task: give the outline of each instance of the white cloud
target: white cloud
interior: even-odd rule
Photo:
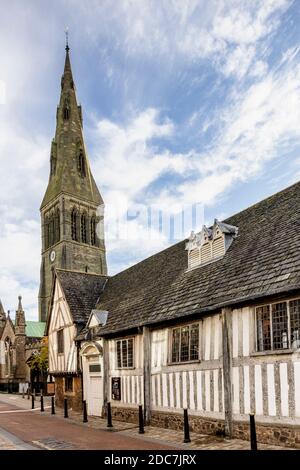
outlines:
[[[149,205],[159,202],[161,209],[167,212],[175,212],[185,205],[197,202],[209,205],[215,203],[217,198],[239,181],[247,181],[261,172],[268,161],[277,157],[288,146],[291,150],[295,142],[300,143],[300,66],[289,62],[276,71],[270,72],[248,88],[231,102],[229,106],[219,109],[221,126],[219,133],[215,138],[209,152],[193,149],[184,153],[172,153],[168,148],[168,141],[164,142],[164,150],[158,151],[154,144],[156,136],[171,137],[176,124],[159,122],[159,111],[149,110],[139,113],[124,126],[101,121],[96,129],[99,134],[98,142],[104,142],[100,148],[97,175],[100,187],[105,185],[107,199],[111,202],[118,199],[124,203],[124,210],[133,203],[136,197],[142,198]],[[151,184],[158,180],[163,174],[177,173],[179,180],[174,194],[174,187],[170,188],[161,184],[158,191],[152,194],[142,193]],[[135,124],[146,121],[146,127]]]
[[[85,2],[81,2],[80,7],[81,13],[80,17],[84,17],[88,25],[88,32],[90,36],[98,40],[101,48],[102,38],[109,38],[112,47],[121,50],[123,54],[133,57],[151,58],[160,61],[162,67],[170,67],[170,63],[184,64],[209,58],[218,70],[226,75],[232,74],[240,78],[246,73],[253,62],[261,59],[259,49],[260,42],[266,38],[278,28],[281,14],[291,5],[291,0],[253,0],[249,2],[243,2],[235,0],[185,0],[162,0],[158,3],[154,0],[124,0],[116,5],[112,13],[110,0],[100,2]],[[110,78],[113,73],[113,65],[107,54],[106,59],[110,64],[109,68]],[[105,22],[99,27],[99,17],[105,18]]]

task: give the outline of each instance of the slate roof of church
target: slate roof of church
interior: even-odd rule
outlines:
[[[70,309],[74,323],[85,323],[88,321],[91,311],[94,307],[105,284],[107,277],[94,274],[57,269],[56,274],[62,287],[65,297]]]
[[[107,323],[101,330],[103,334],[115,333],[141,326],[188,316],[195,313],[203,313],[234,304],[284,292],[300,289],[300,182],[223,221],[238,228],[238,235],[229,248],[223,258],[188,271],[188,253],[185,249],[186,239],[111,277],[95,276],[62,271],[57,272],[74,318],[87,321],[92,308],[109,311]]]
[[[107,323],[102,329],[102,333],[110,333],[148,324],[179,318],[195,313],[208,311],[237,302],[265,296],[300,288],[300,182],[272,196],[223,221],[238,227],[238,235],[222,258],[209,264],[187,271],[188,261],[188,254],[185,248],[186,240],[172,246],[109,278],[96,308],[109,311]]]

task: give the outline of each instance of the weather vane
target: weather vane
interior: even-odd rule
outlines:
[[[65,30],[66,40],[66,51],[69,51],[68,39],[69,35],[69,29],[67,26]]]

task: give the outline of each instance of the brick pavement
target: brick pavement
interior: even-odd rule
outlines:
[[[35,417],[31,421],[42,417],[47,418],[47,422],[51,423],[51,431],[53,435],[48,442],[49,436],[44,436],[45,442],[40,439],[39,446],[43,448],[61,448],[72,448],[75,444],[71,441],[67,442],[62,435],[58,439],[58,443],[54,443],[56,438],[52,429],[58,426],[72,426],[72,430],[71,434],[77,443],[76,434],[81,435],[86,434],[86,430],[83,434],[78,430],[78,426],[84,427],[91,431],[98,432],[102,431],[104,436],[108,437],[108,442],[112,440],[108,436],[118,436],[122,439],[133,439],[129,444],[137,446],[132,448],[141,448],[140,445],[151,445],[153,450],[159,446],[169,446],[177,449],[196,450],[194,449],[211,450],[250,450],[250,442],[237,439],[228,439],[214,436],[195,433],[191,433],[191,443],[187,444],[183,444],[183,434],[181,430],[179,431],[154,427],[149,426],[145,427],[145,434],[139,435],[137,424],[117,421],[113,420],[113,427],[110,431],[106,426],[106,420],[96,417],[89,417],[88,423],[83,423],[81,414],[70,410],[68,419],[63,418],[63,410],[58,408],[55,416],[49,416],[50,412],[50,397],[44,397],[45,409],[45,413],[41,413],[38,409],[32,413]],[[24,399],[20,396],[12,395],[4,395],[0,394],[0,404],[6,404],[11,409],[16,407],[24,409],[31,409],[31,400]],[[288,448],[258,443],[259,450],[286,450]],[[1,415],[1,405],[0,408],[0,427],[4,415]],[[36,407],[40,406],[40,400],[38,397],[36,401]]]

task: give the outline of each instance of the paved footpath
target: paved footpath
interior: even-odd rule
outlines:
[[[250,450],[249,442],[243,440],[219,438],[213,436],[191,433],[191,444],[182,444],[182,430],[178,431],[154,427],[145,427],[145,434],[138,434],[138,428],[136,424],[114,421],[111,431],[106,426],[106,420],[96,417],[89,417],[88,423],[83,423],[81,414],[69,410],[69,419],[64,419],[62,409],[57,409],[55,417],[50,415],[50,397],[44,397],[45,413],[40,412],[40,398],[36,398],[36,409],[31,411],[31,401],[18,395],[0,394],[0,449],[28,448],[33,446],[37,449],[62,450],[84,449],[89,450],[99,449],[110,450],[166,450],[170,449],[185,450]],[[261,450],[288,450],[283,447],[260,444],[257,446]]]

